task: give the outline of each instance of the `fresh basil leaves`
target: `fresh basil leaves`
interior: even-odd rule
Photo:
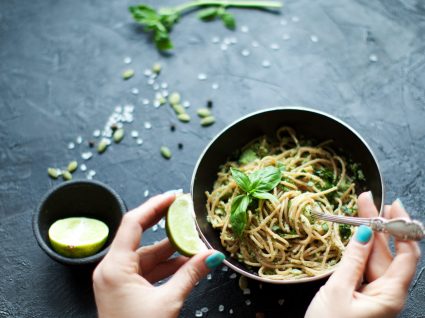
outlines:
[[[241,236],[246,226],[247,220],[247,209],[253,198],[265,200],[277,201],[277,198],[269,192],[277,186],[281,180],[281,169],[270,166],[259,170],[258,170],[249,175],[235,168],[230,168],[232,176],[235,181],[241,190],[242,190],[246,193],[236,196],[233,200],[231,206],[231,210],[230,223],[234,232],[237,236]]]

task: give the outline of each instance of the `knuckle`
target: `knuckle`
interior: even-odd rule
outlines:
[[[95,270],[93,274],[93,282],[95,286],[112,286],[116,284],[116,271],[113,266],[111,266],[107,264],[100,264]]]

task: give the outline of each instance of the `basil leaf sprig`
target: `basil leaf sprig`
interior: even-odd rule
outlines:
[[[269,192],[275,188],[280,183],[282,175],[280,169],[271,166],[258,170],[249,175],[237,169],[231,167],[230,169],[233,178],[241,190],[246,193],[236,196],[233,200],[231,206],[230,224],[231,224],[233,230],[237,236],[241,236],[246,226],[247,220],[247,209],[253,198],[266,200],[277,201],[277,198]]]
[[[197,9],[202,8],[198,15],[199,19],[205,21],[211,21],[216,19],[220,19],[226,27],[233,30],[236,26],[236,21],[233,15],[227,10],[229,7],[242,8],[273,9],[278,9],[282,7],[282,3],[275,1],[263,1],[255,0],[251,1],[243,0],[193,0],[177,6],[168,8],[161,8],[157,10],[147,5],[143,4],[129,7],[129,10],[133,17],[133,19],[144,27],[146,31],[152,33],[154,42],[158,50],[165,51],[172,49],[173,45],[169,34],[174,26],[185,12]]]

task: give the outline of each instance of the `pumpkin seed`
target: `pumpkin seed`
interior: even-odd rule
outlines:
[[[157,74],[159,74],[161,71],[162,67],[160,63],[154,63],[152,67],[152,71]]]
[[[124,80],[128,80],[129,79],[135,75],[135,73],[133,69],[128,69],[124,71],[123,70],[122,77]]]
[[[178,114],[182,114],[186,113],[185,108],[180,104],[175,104],[173,105],[172,106],[172,107],[176,113],[176,114],[180,115]]]
[[[166,159],[170,159],[172,155],[172,154],[169,148],[165,146],[162,146],[160,149],[161,155]]]
[[[120,128],[116,130],[113,135],[113,140],[117,143],[121,142],[121,141],[124,137],[124,129]]]
[[[72,180],[72,174],[68,171],[63,171],[62,174],[63,179],[66,181]]]
[[[179,104],[181,100],[180,94],[176,92],[172,92],[174,93],[171,93],[168,99],[170,104],[172,105]]]
[[[211,116],[211,113],[209,109],[205,108],[199,108],[197,111],[198,116],[202,118],[206,117]]]
[[[72,161],[68,164],[67,169],[67,171],[71,173],[72,173],[78,168],[78,164],[77,161]]]
[[[182,122],[186,122],[185,123],[189,122],[191,118],[190,117],[187,113],[182,113],[184,114],[180,114],[176,117]]]
[[[206,117],[201,119],[200,124],[201,122],[201,125],[205,127],[214,124],[215,120],[214,116],[208,116]]]
[[[108,146],[108,142],[105,140],[101,140],[98,145],[97,148],[97,152],[100,154],[106,151],[106,150]]]
[[[48,168],[47,171],[49,176],[53,179],[57,179],[60,173],[59,173],[58,169],[54,168]]]

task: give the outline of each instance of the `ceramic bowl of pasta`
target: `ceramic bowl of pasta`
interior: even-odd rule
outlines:
[[[345,247],[357,228],[316,219],[311,212],[313,208],[319,208],[326,213],[353,216],[357,215],[357,196],[364,191],[372,191],[377,210],[382,211],[384,199],[383,181],[377,161],[371,149],[360,135],[346,123],[326,113],[302,107],[279,107],[264,110],[248,115],[231,124],[216,136],[203,151],[194,170],[191,187],[198,231],[207,246],[223,252],[226,256],[225,264],[237,272],[250,278],[276,284],[285,284],[307,282],[327,277],[331,274],[343,255]]]

